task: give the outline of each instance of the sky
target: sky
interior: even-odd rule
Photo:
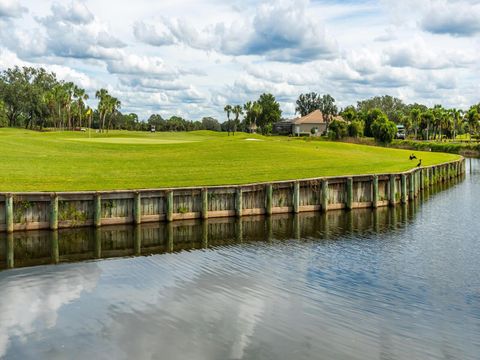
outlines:
[[[70,1],[28,0],[0,0],[0,71],[16,65],[42,67],[56,73],[58,78],[76,83],[87,90],[90,96],[89,105],[95,106],[94,92],[102,87],[121,100],[123,113],[136,112],[143,121],[155,112],[166,118],[176,114],[191,120],[198,120],[205,116],[212,116],[222,121],[226,120],[223,109],[226,104],[242,104],[266,92],[272,93],[280,103],[284,118],[295,116],[295,101],[301,93],[312,91],[333,96],[340,108],[377,95],[393,95],[409,103],[417,102],[432,106],[439,103],[447,107],[465,108],[480,101],[480,0],[344,0],[282,0],[278,1],[222,0],[78,0]]]

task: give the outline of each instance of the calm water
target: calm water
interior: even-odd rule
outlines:
[[[207,223],[196,221],[171,224],[150,224],[138,228],[124,227],[68,231],[16,233],[13,237],[0,233],[0,265],[18,268],[0,271],[0,356],[9,359],[366,359],[480,359],[480,225],[478,218],[480,199],[480,173],[474,173],[463,181],[433,194],[425,193],[421,202],[394,209],[364,210],[348,212],[330,212],[327,216],[317,213],[286,216],[211,220]],[[480,169],[480,162],[474,161],[474,169]]]

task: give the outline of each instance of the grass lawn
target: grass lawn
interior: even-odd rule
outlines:
[[[49,191],[92,190],[148,188],[232,184],[326,176],[382,173],[403,171],[415,167],[418,161],[410,161],[408,157],[413,151],[320,141],[309,141],[284,137],[267,137],[238,133],[230,138],[227,134],[202,131],[187,133],[153,133],[113,131],[108,134],[97,134],[92,131],[90,140],[88,132],[51,132],[41,133],[18,129],[5,129],[0,129],[0,191]],[[416,152],[417,157],[422,159],[425,166],[456,159],[458,155],[428,152]],[[246,141],[254,138],[262,141]]]

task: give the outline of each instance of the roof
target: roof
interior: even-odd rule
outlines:
[[[292,123],[297,125],[302,124],[316,124],[323,123],[327,122],[324,119],[322,112],[319,110],[315,110],[307,115],[293,120]]]

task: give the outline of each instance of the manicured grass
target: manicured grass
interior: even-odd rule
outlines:
[[[415,167],[417,162],[407,159],[412,151],[330,142],[295,140],[284,137],[266,137],[239,133],[229,137],[225,134],[203,131],[188,133],[169,133],[111,132],[107,134],[91,133],[92,140],[86,132],[53,132],[41,133],[18,129],[0,129],[0,191],[54,191],[150,188],[207,185],[235,184],[326,176],[383,173],[402,171]],[[416,152],[417,157],[423,159],[423,165],[429,165],[456,159],[457,155],[427,152]],[[253,137],[264,141],[245,141]]]

